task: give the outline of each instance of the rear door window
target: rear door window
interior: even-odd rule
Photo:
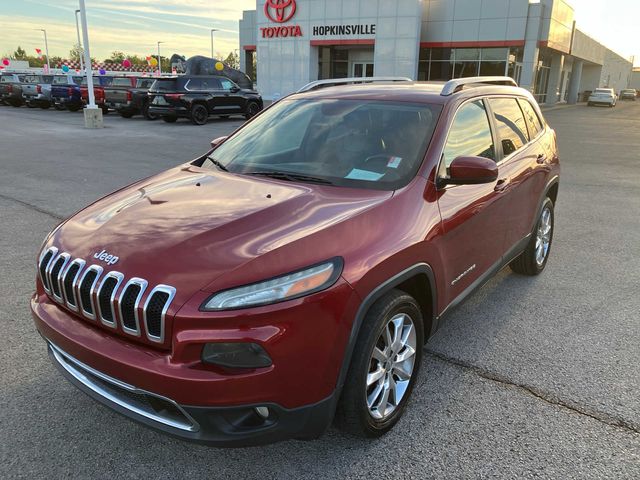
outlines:
[[[482,100],[477,100],[463,105],[458,111],[451,127],[443,155],[443,162],[447,170],[455,158],[463,156],[476,156],[496,160],[494,145],[487,113],[485,106]]]
[[[489,100],[491,109],[493,113],[497,130],[497,135],[503,150],[503,155],[506,157],[516,152],[525,146],[529,142],[529,138],[526,124],[524,116],[516,99],[514,98],[493,98]]]
[[[544,128],[535,110],[531,104],[527,100],[523,99],[518,99],[519,104],[523,111],[527,126],[529,130],[530,138],[532,139],[536,137],[541,133]]]

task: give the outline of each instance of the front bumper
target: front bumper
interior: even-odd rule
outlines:
[[[319,437],[331,422],[337,399],[334,395],[314,405],[293,409],[286,409],[274,404],[265,404],[236,407],[200,407],[180,405],[168,398],[143,390],[102,373],[81,362],[47,340],[49,354],[54,364],[69,381],[92,398],[123,415],[144,425],[183,439],[224,447],[255,446],[292,438],[309,439]],[[265,418],[256,411],[256,407],[268,407],[269,416]]]
[[[341,280],[330,289],[314,295],[314,301],[296,300],[283,304],[257,308],[251,312],[219,312],[212,316],[182,307],[180,322],[174,324],[171,351],[132,342],[80,319],[55,303],[40,289],[32,298],[31,307],[35,325],[48,344],[55,362],[69,380],[98,401],[136,421],[181,438],[223,446],[257,445],[292,438],[314,438],[320,435],[330,423],[334,412],[337,380],[353,317],[359,304],[359,298],[347,283]],[[270,367],[240,370],[231,370],[202,363],[200,357],[204,344],[217,341],[258,343],[268,351],[273,361]],[[169,418],[159,418],[147,408],[159,405],[162,412],[170,412]],[[266,420],[257,414],[254,407],[267,407],[270,413]],[[87,384],[87,378],[103,390],[108,387],[109,396]],[[200,305],[209,294],[202,291],[194,305]],[[133,397],[136,401],[133,406],[117,401]]]

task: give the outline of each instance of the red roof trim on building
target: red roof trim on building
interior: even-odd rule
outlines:
[[[494,47],[518,47],[526,45],[524,40],[508,40],[504,41],[469,41],[447,42],[420,42],[420,48],[479,48],[483,47],[487,48]]]
[[[311,40],[311,46],[335,46],[358,45],[375,45],[375,39],[350,40],[341,40],[337,39],[335,40]]]
[[[246,45],[242,48],[246,51],[255,51],[257,50],[257,46],[255,45]]]

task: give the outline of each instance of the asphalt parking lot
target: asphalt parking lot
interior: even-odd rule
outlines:
[[[314,442],[292,441],[259,448],[220,450],[178,441],[140,426],[98,405],[64,380],[50,363],[43,343],[31,321],[28,304],[34,283],[36,254],[43,238],[54,225],[91,201],[130,182],[193,158],[207,149],[209,140],[234,130],[242,120],[216,120],[201,128],[182,121],[173,125],[107,115],[103,131],[83,130],[82,114],[0,107],[0,328],[0,478],[491,478],[640,478],[640,103],[621,103],[614,109],[577,106],[548,110],[547,120],[558,132],[563,168],[552,257],[545,273],[536,279],[517,276],[505,269],[450,316],[447,323],[432,340],[409,409],[394,431],[377,441],[356,440],[333,429]]]

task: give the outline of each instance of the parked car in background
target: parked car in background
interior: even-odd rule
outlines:
[[[22,93],[22,82],[24,75],[12,73],[3,73],[2,77],[0,77],[0,102],[16,107],[23,105],[24,101]]]
[[[620,100],[631,100],[636,101],[637,95],[637,91],[634,89],[625,89],[621,91],[620,96]]]
[[[588,106],[605,105],[611,107],[615,107],[617,103],[617,96],[613,88],[596,88],[588,98]]]
[[[53,79],[53,75],[25,75],[22,85],[24,101],[28,107],[33,108],[39,107],[43,109],[48,109],[51,105],[51,86]]]
[[[97,201],[58,225],[44,240],[37,261],[38,273],[30,311],[54,363],[67,379],[99,402],[145,425],[182,438],[224,446],[254,445],[292,438],[317,439],[335,418],[340,427],[362,437],[379,437],[391,429],[402,416],[419,374],[425,342],[441,328],[447,315],[507,264],[520,275],[541,275],[550,258],[560,177],[556,133],[546,122],[532,94],[504,76],[455,79],[445,84],[373,83],[314,90],[284,98],[227,137],[212,142],[213,148],[197,159],[135,183]],[[158,80],[155,90],[187,95],[174,84]],[[527,282],[527,288],[546,288],[548,281]],[[412,440],[401,431],[398,442]]]
[[[219,76],[182,76],[183,77],[157,79],[149,91],[149,98],[150,102],[149,113],[160,116],[166,122],[170,123],[174,122],[179,118],[188,118],[196,125],[205,125],[209,117],[213,115],[226,118],[232,115],[242,115],[248,119],[260,112],[263,108],[263,100],[257,91],[242,89],[228,78]]]
[[[100,75],[93,77],[93,83],[94,97],[96,106],[102,110],[103,114],[107,114],[109,110],[105,100],[105,88],[112,84],[114,77]],[[89,102],[88,87],[88,82],[87,77],[83,77],[80,88],[82,101],[83,105],[87,105]]]
[[[79,111],[83,106],[80,88],[83,78],[82,76],[65,74],[63,75],[54,75],[51,88],[51,98],[54,108],[58,110],[62,110],[67,109],[71,111]]]
[[[147,92],[156,79],[150,78],[130,78],[125,79],[121,78],[115,78],[111,86],[105,89],[105,99],[108,107],[115,110],[124,118],[130,118],[136,115],[141,114],[149,120],[156,120],[158,117],[148,112],[149,101]]]

